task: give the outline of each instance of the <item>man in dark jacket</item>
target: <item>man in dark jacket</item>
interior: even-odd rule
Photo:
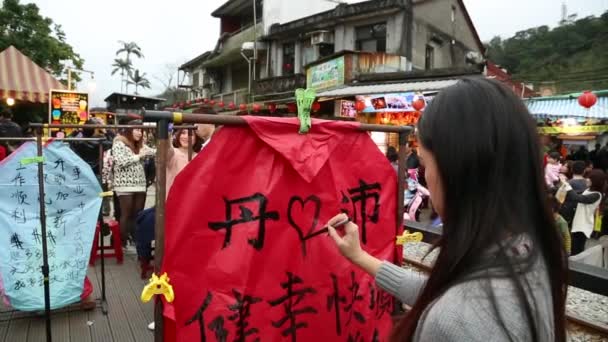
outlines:
[[[75,153],[79,155],[92,169],[96,176],[100,177],[100,163],[103,155],[100,156],[100,144],[104,153],[112,147],[112,141],[105,131],[101,129],[84,128],[82,131],[82,137],[87,138],[99,138],[104,140],[94,141],[81,141],[73,142],[71,146]],[[90,119],[84,124],[99,124],[99,122],[94,119]]]
[[[572,188],[573,192],[580,195],[588,188],[588,182],[583,176],[586,166],[584,161],[577,161],[572,164],[573,178],[568,182]],[[560,211],[560,215],[565,219],[571,229],[578,202],[569,193],[566,196],[565,200],[561,207]]]
[[[20,126],[11,120],[12,116],[9,110],[2,107],[0,107],[0,138],[17,137],[23,137],[22,130]],[[2,146],[5,154],[4,158],[9,155],[20,145],[20,142],[10,141],[0,141],[0,146]]]

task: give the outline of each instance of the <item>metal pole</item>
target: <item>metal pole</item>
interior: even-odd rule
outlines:
[[[177,122],[193,124],[198,123],[204,124],[227,125],[247,125],[247,122],[245,118],[238,116],[199,114],[177,113],[166,111],[144,111],[144,121],[149,122],[153,122],[161,120],[167,120],[170,122]],[[370,131],[390,133],[400,133],[404,132],[409,133],[414,129],[409,126],[394,126],[374,124],[362,124],[354,125],[355,129],[361,131]]]
[[[145,129],[149,130],[156,129],[156,126],[152,125],[108,125],[86,124],[79,125],[77,124],[52,124],[34,123],[30,123],[29,126],[33,128],[80,128],[103,129]],[[93,141],[104,140],[100,138],[55,138],[52,140],[58,140],[67,141],[70,139],[75,139],[81,141],[86,141],[88,140]],[[197,127],[193,125],[181,125],[177,126],[174,126],[174,129],[194,129]]]
[[[103,217],[103,202],[102,204],[102,208],[99,213],[98,221],[100,230],[99,231],[99,244],[101,252],[101,299],[102,313],[107,314],[106,301],[106,290],[105,267],[105,244],[103,232],[103,226],[104,222]],[[100,183],[103,191],[103,182],[101,178],[103,171],[103,144],[99,142],[99,147],[98,170],[100,178]],[[107,199],[102,198],[102,202]]]
[[[254,44],[253,63],[253,78],[255,81],[256,77],[256,73],[257,53],[257,0],[252,0],[253,2],[254,23],[254,30],[253,35],[254,33]]]
[[[44,179],[44,162],[37,162],[38,170],[39,196],[40,213],[39,214],[40,218],[42,241],[42,253],[43,261],[42,268],[44,291],[45,310],[46,338],[47,342],[52,342],[51,323],[51,312],[50,295],[49,272],[47,242],[45,198]],[[37,156],[39,157],[43,157],[42,134],[41,130],[36,130]]]
[[[166,161],[168,145],[168,128],[169,120],[166,118],[158,121],[157,128],[157,138],[158,144],[157,149],[156,168],[157,172],[156,193],[155,222],[155,271],[158,275],[161,269],[164,250],[165,205],[166,190]],[[155,342],[162,342],[164,334],[163,319],[163,309],[162,300],[155,300]]]
[[[396,227],[395,236],[401,235],[403,228],[404,202],[404,193],[406,185],[406,180],[405,176],[408,171],[406,163],[407,157],[406,150],[408,142],[408,138],[409,132],[399,132],[399,147],[398,170],[397,174],[398,178],[397,196]],[[397,247],[394,250],[393,262],[397,265],[401,265],[402,254]],[[401,306],[398,300],[395,298],[393,312],[395,315],[401,312]]]
[[[192,130],[189,129],[187,130],[188,134],[188,161],[191,161],[193,156],[193,151],[192,136],[193,138]],[[166,189],[167,192],[170,189]]]

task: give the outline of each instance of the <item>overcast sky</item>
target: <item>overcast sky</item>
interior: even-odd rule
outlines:
[[[40,7],[41,13],[63,26],[68,41],[85,60],[85,69],[94,71],[96,88],[92,95],[92,106],[104,106],[103,99],[112,92],[120,90],[120,76],[110,76],[119,40],[138,42],[145,56],[144,60],[134,60],[135,67],[146,73],[152,84],[153,89],[141,91],[142,95],[156,95],[165,88],[158,78],[166,82],[168,73],[179,65],[214,47],[219,33],[219,20],[211,17],[210,13],[227,0],[173,0],[169,1],[149,0],[21,0],[35,3]],[[581,17],[601,14],[608,9],[608,0],[464,0],[482,41],[486,41],[497,35],[508,37],[521,30],[542,25],[555,26],[561,17],[561,4],[565,1],[569,13],[576,13]],[[87,75],[83,75],[84,81],[79,85],[83,90],[87,88]]]

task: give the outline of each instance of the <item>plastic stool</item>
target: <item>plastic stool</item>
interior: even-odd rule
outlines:
[[[103,222],[109,226],[112,236],[112,246],[104,246],[104,258],[115,257],[118,264],[123,264],[123,254],[121,237],[120,232],[120,227],[118,222],[114,220],[109,220],[107,221]],[[97,259],[101,257],[100,251],[101,247],[99,246],[100,226],[98,221],[96,228],[91,255],[89,263],[90,266],[94,266]],[[115,251],[112,253],[107,253],[105,250],[113,250]]]

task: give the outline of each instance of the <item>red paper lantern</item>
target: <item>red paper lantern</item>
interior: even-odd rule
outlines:
[[[319,111],[321,108],[321,104],[318,102],[314,102],[311,107],[312,111],[315,112]]]
[[[209,99],[205,98],[204,98],[203,102],[206,104],[210,103],[209,102]]]
[[[269,105],[267,106],[270,113],[275,113],[277,108],[277,105],[273,103],[269,103],[271,104],[267,104]]]
[[[255,105],[254,103],[252,107],[254,112],[256,113],[260,111],[261,107],[260,105],[256,103]]]
[[[224,108],[225,104],[223,101],[221,101],[218,103],[218,107],[223,108]]]
[[[297,105],[294,103],[290,103],[288,104],[287,105],[288,113],[296,113],[297,111]]]
[[[214,106],[216,102],[214,101],[216,100],[210,100],[209,103],[211,106]]]
[[[412,102],[412,107],[417,111],[421,111],[425,106],[425,102],[422,98],[418,98],[418,99]]]
[[[234,102],[230,102],[228,106],[230,109],[235,109],[236,107],[235,103]]]
[[[239,108],[241,111],[246,111],[247,109],[247,105],[245,104],[241,104],[240,103]]]
[[[357,101],[355,105],[355,109],[359,112],[362,112],[366,107],[365,102],[363,101]]]
[[[579,96],[578,101],[581,106],[584,107],[588,109],[595,105],[597,101],[597,96],[590,91],[586,91],[581,95]]]

